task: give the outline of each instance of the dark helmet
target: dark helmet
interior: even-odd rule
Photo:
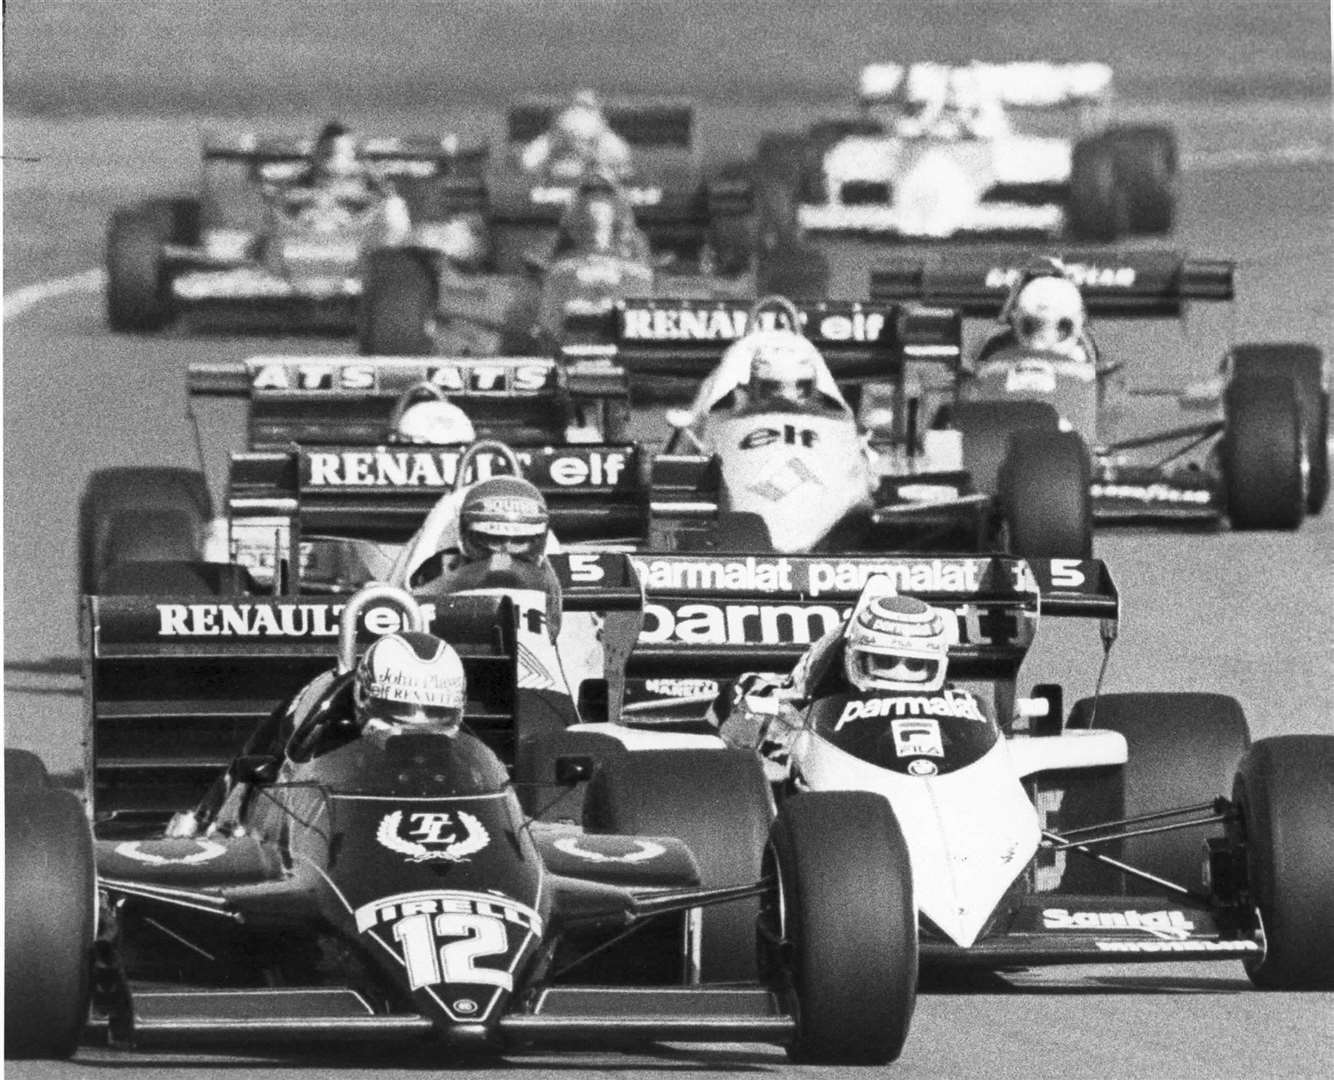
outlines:
[[[520,477],[495,477],[474,485],[465,496],[460,510],[459,527],[460,546],[465,560],[472,561],[505,554],[534,563],[539,562],[545,552],[549,523],[549,513],[541,492],[531,483]]]
[[[383,636],[369,646],[358,663],[354,684],[354,706],[358,723],[362,727],[373,721],[383,725],[406,725],[445,734],[457,732],[466,700],[466,685],[462,664],[455,650],[441,638],[422,632],[402,632]]]
[[[339,121],[331,120],[322,127],[316,138],[311,151],[311,161],[317,173],[343,176],[355,171],[357,164],[355,136],[351,129]]]

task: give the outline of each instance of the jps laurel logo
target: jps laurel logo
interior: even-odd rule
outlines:
[[[384,816],[377,830],[376,839],[385,848],[408,857],[408,861],[416,863],[435,860],[466,861],[468,857],[484,849],[490,841],[490,835],[478,818],[465,811],[408,813],[408,827],[404,829],[404,811],[398,810]]]

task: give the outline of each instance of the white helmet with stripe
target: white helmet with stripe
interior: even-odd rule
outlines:
[[[357,722],[363,729],[368,725],[381,728],[399,726],[450,736],[458,731],[466,700],[466,684],[462,664],[455,650],[443,640],[433,635],[419,632],[403,632],[383,636],[369,646],[357,666],[353,694]]]

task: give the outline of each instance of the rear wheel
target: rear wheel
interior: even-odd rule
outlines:
[[[1129,753],[1126,764],[1083,772],[1066,792],[1060,810],[1062,827],[1072,828],[1183,806],[1202,805],[1228,793],[1238,763],[1249,747],[1249,725],[1240,704],[1230,696],[1202,693],[1122,693],[1101,695],[1095,706],[1093,698],[1080,699],[1070,711],[1069,728],[1117,731],[1126,738]],[[1205,830],[1193,828],[1135,837],[1098,849],[1137,868],[1191,888],[1204,890]],[[1062,891],[1123,892],[1140,890],[1136,883],[1079,856],[1070,855]]]
[[[1334,990],[1334,860],[1329,853],[1334,830],[1334,736],[1298,735],[1262,739],[1249,750],[1237,771],[1233,797],[1240,812],[1250,895],[1261,914],[1267,946],[1263,958],[1246,963],[1248,976],[1257,987],[1276,990]]]
[[[7,784],[5,815],[6,870],[5,877],[5,1058],[67,1059],[74,1053],[89,1010],[92,949],[95,927],[95,874],[90,830],[80,801],[68,791]]]
[[[117,331],[151,331],[161,329],[171,321],[172,313],[170,283],[165,269],[164,246],[170,240],[171,226],[169,218],[156,207],[137,207],[114,211],[108,225],[105,256],[106,276],[106,308],[109,327]]]
[[[1330,484],[1328,438],[1329,426],[1330,396],[1324,385],[1324,357],[1321,349],[1315,345],[1300,343],[1261,343],[1235,346],[1230,353],[1229,362],[1233,378],[1259,376],[1290,377],[1295,384],[1306,440],[1309,469],[1306,511],[1315,515],[1322,510],[1328,496]]]
[[[435,277],[422,253],[408,249],[396,248],[371,252],[366,261],[358,324],[359,350],[364,355],[403,356],[430,355],[434,350],[433,332],[438,301]]]
[[[1166,234],[1174,225],[1176,202],[1175,181],[1177,161],[1175,138],[1169,129],[1151,126],[1112,128],[1104,136],[1115,158],[1117,179],[1126,196],[1129,231],[1141,234]]]
[[[697,859],[703,887],[751,884],[759,880],[762,855],[772,816],[772,796],[759,759],[748,751],[721,749],[634,751],[607,762],[589,784],[584,811],[584,826],[591,832],[668,836],[683,840]],[[707,982],[753,981],[756,977],[756,922],[759,900],[739,900],[702,909],[701,979]]]
[[[1072,156],[1068,216],[1069,230],[1078,239],[1112,242],[1127,234],[1130,228],[1130,207],[1128,194],[1119,181],[1116,153],[1113,146],[1103,138],[1093,138],[1076,143]]]
[[[1022,430],[1012,434],[1000,478],[1000,498],[1010,552],[1023,557],[1044,558],[1088,558],[1093,552],[1093,519],[1090,492],[1091,466],[1088,451],[1081,437],[1073,432]]]
[[[915,1004],[918,961],[917,916],[908,850],[890,803],[878,794],[854,791],[804,793],[783,801],[765,853],[765,876],[777,880],[777,889],[765,902],[760,925],[765,980],[796,1000],[797,1033],[788,1053],[795,1061],[826,1064],[882,1064],[898,1059],[907,1037]]]
[[[1222,446],[1222,465],[1229,517],[1235,529],[1295,529],[1300,525],[1306,513],[1308,448],[1302,425],[1302,414],[1295,381],[1283,376],[1248,376],[1231,378],[1225,392],[1225,428]]]
[[[80,504],[79,527],[79,582],[83,593],[98,593],[101,579],[117,562],[202,560],[201,538],[212,516],[212,500],[202,472],[180,468],[115,467],[94,471],[85,486]]]

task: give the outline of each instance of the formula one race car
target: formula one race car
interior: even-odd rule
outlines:
[[[1089,240],[1114,240],[1125,235],[1168,233],[1175,217],[1177,150],[1172,132],[1155,126],[1123,126],[1098,129],[1110,97],[1111,70],[1103,64],[944,64],[872,64],[862,71],[860,115],[817,123],[804,136],[768,135],[759,154],[770,186],[795,192],[799,222],[804,229],[929,240],[999,234],[1068,235]],[[1021,133],[1022,117],[1055,112],[1074,113],[1076,138]]]
[[[781,298],[766,298],[747,310],[732,302],[627,302],[619,307],[616,359],[634,379],[647,375],[703,380],[692,408],[668,413],[678,431],[654,467],[683,493],[709,488],[711,503],[728,516],[729,527],[752,526],[716,541],[720,546],[789,551],[992,550],[1004,546],[1024,554],[1082,556],[1092,550],[1087,452],[1078,436],[1058,429],[1054,412],[1049,425],[1034,425],[1031,408],[961,406],[957,400],[961,346],[960,314],[955,309],[842,302],[795,305]],[[807,400],[764,403],[749,389],[750,362],[743,349],[722,355],[753,328],[798,327],[821,352]],[[866,434],[839,383],[857,399],[860,383],[878,385],[891,415]],[[933,427],[929,418],[947,411],[949,422]]]
[[[1179,391],[1126,388],[1120,374],[1127,362],[1096,353],[1084,360],[1009,346],[995,352],[985,345],[960,389],[968,408],[1012,408],[1039,403],[1050,406],[1046,423],[1059,422],[1082,437],[1092,452],[1092,511],[1097,524],[1150,522],[1211,523],[1227,519],[1236,529],[1294,528],[1322,507],[1328,492],[1329,399],[1323,353],[1311,344],[1274,343],[1233,345],[1222,362],[1223,377]],[[1234,263],[1191,259],[1170,252],[1147,251],[1106,254],[1076,250],[1056,260],[1080,290],[1088,315],[1133,319],[1182,318],[1189,301],[1232,301]],[[942,254],[936,258],[882,265],[872,273],[870,290],[875,299],[956,305],[970,316],[997,316],[1036,264],[981,254]],[[1218,416],[1146,435],[1118,436],[1108,418],[1125,413],[1132,394],[1172,395],[1187,409],[1217,409]],[[1135,463],[1132,453],[1149,447],[1157,450],[1155,462]]]
[[[277,563],[285,558],[298,567],[314,536],[329,535],[401,543],[415,530],[437,499],[454,488],[463,446],[436,447],[391,441],[406,408],[425,397],[446,397],[465,409],[478,436],[517,448],[526,475],[540,486],[548,501],[557,533],[573,539],[622,535],[626,514],[638,524],[638,450],[627,438],[628,392],[623,374],[604,365],[537,356],[484,359],[370,359],[353,356],[266,356],[239,363],[199,363],[190,367],[189,395],[248,399],[246,450],[232,456],[226,512],[218,516],[203,471],[182,468],[116,467],[95,471],[86,484],[80,507],[79,588],[84,594],[112,591],[141,577],[134,564],[166,560],[243,564],[258,581],[270,583]],[[478,459],[481,478],[505,467],[489,452]]]
[[[514,748],[565,722],[550,697],[535,703],[515,683],[514,614],[505,598],[438,598],[428,613],[408,594],[380,585],[339,603],[266,599],[179,613],[167,597],[88,600],[89,667],[88,811],[72,793],[50,787],[39,760],[19,750],[6,754],[6,1057],[68,1057],[93,1033],[122,1048],[166,1042],[383,1039],[437,1044],[443,1055],[630,1039],[775,1041],[802,1062],[883,1063],[898,1056],[910,1017],[899,988],[915,981],[916,935],[900,936],[858,887],[865,874],[891,875],[905,848],[884,800],[864,793],[820,794],[793,800],[774,821],[762,769],[755,755],[682,740],[650,753],[660,783],[675,778],[711,831],[671,832],[612,759],[565,754],[547,762],[552,780],[531,779],[515,764]],[[462,656],[468,691],[461,731],[359,723],[353,696],[358,645],[401,627],[443,635]],[[181,786],[173,781],[201,745],[235,745],[249,715],[260,722],[204,801],[159,824]],[[105,759],[134,737],[153,764],[152,810],[135,816]],[[723,987],[700,982],[716,952],[764,958],[762,981]],[[754,916],[729,940],[707,940],[703,915],[762,903],[770,915],[758,950]],[[582,823],[541,820],[539,786],[569,797],[588,782]],[[742,849],[743,881],[720,887],[701,879],[729,846]],[[775,852],[763,877],[757,868],[767,835]],[[845,945],[862,934],[854,960]]]
[[[1334,989],[1334,864],[1327,839],[1334,829],[1334,735],[1284,736],[1250,743],[1244,712],[1233,698],[1206,693],[1122,693],[1079,700],[1065,719],[1060,686],[1044,685],[1021,697],[1017,677],[1042,616],[1099,619],[1105,651],[1117,636],[1118,596],[1104,566],[1097,561],[970,558],[709,556],[644,555],[636,560],[647,592],[644,628],[627,665],[627,690],[644,702],[625,707],[625,723],[662,730],[709,732],[719,720],[725,742],[762,751],[780,798],[811,791],[873,790],[889,800],[911,855],[892,875],[866,886],[901,919],[920,923],[921,964],[1005,968],[1060,963],[1241,959],[1254,984],[1267,989]],[[682,722],[683,695],[668,714],[661,684],[683,678],[722,686],[708,719]]]
[[[354,323],[364,253],[400,232],[429,227],[458,213],[452,191],[459,173],[479,168],[486,149],[463,149],[454,138],[368,138],[357,147],[366,182],[323,190],[300,183],[309,165],[311,145],[307,138],[248,136],[204,143],[201,191],[190,197],[151,200],[113,212],[106,238],[107,314],[111,329],[130,331],[160,330],[182,314],[209,314],[244,320],[300,319],[317,326],[349,331]]]
[[[518,266],[505,246],[511,228],[495,208],[458,222],[457,258],[444,258],[437,247],[405,244],[380,250],[368,258],[359,324],[359,349],[367,355],[422,355],[442,352],[493,355],[584,341],[605,341],[613,303],[631,297],[750,297],[779,285],[804,297],[819,298],[827,289],[828,267],[825,255],[799,238],[794,227],[769,226],[744,256],[720,252],[708,238],[685,243],[653,219],[632,186],[595,171],[568,181],[569,197],[559,206],[554,228],[535,231]]]

